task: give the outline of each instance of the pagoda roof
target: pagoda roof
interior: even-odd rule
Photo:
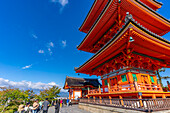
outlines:
[[[139,0],[154,10],[156,10],[160,8],[162,7],[160,6],[164,5],[162,3],[155,0]]]
[[[79,67],[75,69],[76,73],[82,73],[94,75],[90,72],[95,69],[109,61],[109,60],[114,58],[118,56],[124,49],[126,49],[128,43],[127,42],[127,38],[126,36],[129,29],[133,29],[132,36],[134,40],[130,45],[129,48],[133,48],[134,49],[134,53],[137,54],[144,55],[154,59],[162,61],[168,63],[168,67],[170,62],[170,41],[169,41],[154,33],[145,28],[139,24],[133,19],[129,19],[125,24],[122,29],[119,30],[114,37],[97,52],[87,61],[82,65]]]
[[[81,31],[87,33],[93,25],[98,17],[101,13],[108,1],[109,0],[95,0],[89,12],[88,13],[88,14],[85,19],[83,23],[79,29]]]
[[[151,31],[161,36],[169,32],[170,30],[170,21],[159,14],[145,4],[138,0],[121,0],[120,6],[121,8],[120,13],[125,17],[126,12],[131,12],[129,13],[133,15],[133,18]],[[116,25],[117,17],[117,7],[118,3],[113,0],[110,0],[103,11],[102,12],[86,36],[77,48],[79,49],[77,50],[81,50],[94,53],[100,49],[99,47],[99,49],[95,51],[91,51],[91,50],[98,41],[102,39],[102,38],[108,31],[113,25]]]
[[[99,79],[95,79],[83,78],[79,78],[71,77],[67,76],[65,82],[64,89],[74,88],[78,87],[82,87],[83,88],[84,87],[91,86],[95,88],[98,88],[100,84],[101,87],[101,85],[98,80]]]
[[[100,14],[103,10],[105,6],[108,2],[108,0],[95,0],[89,12],[88,13],[88,14],[85,19],[83,23],[79,29],[81,31],[87,33],[93,25],[98,17],[99,17]],[[154,10],[158,10],[156,9],[161,8],[162,4],[163,5],[162,3],[155,0],[139,0]]]

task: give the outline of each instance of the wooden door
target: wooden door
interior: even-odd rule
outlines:
[[[146,84],[150,84],[148,77],[148,75],[141,75],[141,77],[142,83]]]

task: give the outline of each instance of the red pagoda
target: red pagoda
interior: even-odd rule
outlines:
[[[170,31],[170,21],[156,12],[157,9],[161,8],[162,3],[158,2],[155,0],[95,0],[93,5],[88,14],[85,20],[79,30],[87,34],[84,39],[78,47],[78,50],[89,52],[94,54],[91,58],[78,68],[75,68],[76,73],[82,73],[84,74],[100,76],[102,80],[102,88],[96,89],[92,89],[88,91],[88,97],[99,98],[110,98],[108,99],[117,98],[135,98],[140,99],[153,98],[151,99],[160,98],[165,98],[170,97],[170,92],[163,92],[162,88],[156,76],[156,71],[162,68],[170,68],[170,41],[167,40],[161,37]]]

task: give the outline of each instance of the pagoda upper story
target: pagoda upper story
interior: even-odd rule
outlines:
[[[170,31],[170,21],[159,14],[155,11],[159,8],[161,8],[162,4],[154,0],[104,0],[95,0],[95,1],[85,20],[80,28],[80,31],[87,33],[86,37],[84,39],[78,47],[78,50],[81,50],[93,53],[95,53],[103,47],[109,40],[113,38],[113,37],[120,29],[125,24],[124,22],[127,11],[128,12],[133,15],[133,18],[144,27],[148,29],[150,31],[160,36],[164,35],[165,34]]]

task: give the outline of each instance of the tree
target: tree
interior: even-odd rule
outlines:
[[[26,104],[26,102],[32,102],[33,98],[34,99],[44,100],[45,98],[49,98],[49,101],[51,101],[55,99],[57,97],[59,97],[58,93],[59,94],[61,89],[59,87],[55,86],[51,87],[50,87],[42,91],[40,91],[40,93],[35,94],[33,90],[20,90],[19,88],[7,87],[0,87],[1,91],[0,92],[0,105],[4,105],[0,108],[0,111],[9,113],[13,113],[13,112],[17,111],[18,106],[21,104]],[[3,109],[4,111],[1,110]]]
[[[53,87],[45,89],[44,91],[40,91],[39,98],[43,99],[47,98],[51,101],[55,99],[57,97],[59,97],[58,93],[59,95],[61,89],[62,88],[60,88],[57,86],[53,86]]]
[[[165,68],[161,68],[163,69],[159,69],[156,74],[157,74],[158,78],[159,81],[162,87],[163,87],[162,80],[162,79],[166,79],[170,78],[169,76],[163,77],[160,75],[160,72],[165,72]]]

